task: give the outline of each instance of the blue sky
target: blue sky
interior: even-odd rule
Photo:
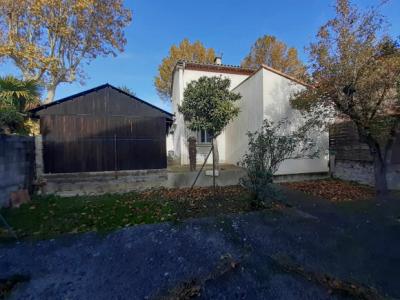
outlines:
[[[78,83],[59,85],[56,94],[57,99],[88,89],[107,82],[116,86],[125,85],[134,90],[137,96],[160,107],[170,111],[170,104],[159,99],[152,83],[162,58],[166,56],[171,45],[176,44],[186,37],[192,41],[200,40],[208,47],[212,47],[219,53],[223,53],[223,63],[238,65],[257,38],[265,34],[275,35],[289,45],[298,48],[302,61],[308,61],[304,49],[314,37],[317,30],[333,13],[333,0],[281,0],[277,1],[209,0],[196,1],[184,0],[167,1],[163,0],[132,0],[125,3],[133,10],[133,21],[126,31],[126,35],[128,42],[124,53],[115,58],[99,58],[84,67],[88,78],[83,87]],[[391,24],[389,31],[393,36],[400,36],[400,0],[391,0],[382,10]],[[9,63],[0,65],[0,75],[11,74],[20,75],[19,71]],[[367,7],[378,3],[378,0],[353,0],[361,7]]]

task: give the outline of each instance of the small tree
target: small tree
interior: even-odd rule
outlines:
[[[244,156],[241,164],[247,171],[247,176],[241,179],[242,184],[254,193],[258,204],[262,204],[265,200],[277,197],[277,191],[273,185],[273,176],[277,171],[282,162],[289,159],[314,158],[318,156],[318,148],[316,144],[309,135],[312,125],[308,122],[295,130],[290,130],[291,124],[286,118],[276,123],[265,120],[261,129],[252,133],[248,132],[249,144],[248,151]]]
[[[373,160],[375,179],[375,187],[378,195],[385,195],[387,191],[386,175],[388,156],[391,150],[395,136],[399,126],[399,114],[400,100],[398,87],[400,75],[400,50],[398,44],[389,37],[383,34],[384,19],[376,8],[361,12],[347,0],[337,0],[336,7],[336,16],[320,28],[315,42],[310,45],[309,50],[314,87],[306,89],[295,95],[292,100],[292,106],[317,116],[331,108],[335,110],[339,116],[347,118],[356,125],[360,137],[368,146]]]
[[[182,104],[178,108],[179,112],[183,114],[185,120],[188,124],[188,128],[193,131],[200,130],[204,130],[208,132],[212,135],[213,162],[218,161],[218,151],[216,139],[232,119],[237,116],[239,112],[239,108],[233,103],[241,98],[240,94],[229,91],[230,84],[230,80],[226,78],[216,77],[206,77],[204,76],[195,81],[190,82],[184,92],[184,98]],[[215,165],[213,167],[215,171]]]

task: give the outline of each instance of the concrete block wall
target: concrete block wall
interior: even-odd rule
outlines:
[[[333,167],[331,170],[333,177],[338,178],[344,180],[355,181],[359,183],[374,186],[375,181],[373,167],[372,163],[368,162],[359,161],[343,160],[336,160]],[[388,188],[394,190],[400,190],[400,164],[393,164],[388,167],[387,174]]]
[[[27,189],[31,191],[34,178],[35,150],[34,138],[32,137],[11,135],[0,135],[0,207],[8,206],[11,192],[21,189]]]

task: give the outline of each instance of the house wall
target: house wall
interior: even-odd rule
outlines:
[[[243,156],[247,150],[248,146],[248,141],[247,132],[250,131],[252,132],[257,130],[262,126],[263,118],[263,110],[259,108],[263,107],[263,72],[261,70],[252,76],[233,89],[233,91],[239,93],[242,97],[237,103],[240,110],[239,114],[227,127],[225,131],[226,145],[226,162],[232,164],[236,164],[241,161]]]
[[[299,112],[291,108],[289,100],[292,94],[304,87],[284,77],[263,68],[263,110],[264,118],[267,118],[272,121],[276,122],[284,118],[286,118],[292,122],[293,128],[300,126],[304,121],[304,120]],[[307,159],[287,160],[282,163],[276,174],[276,175],[295,174],[307,173],[328,172],[329,170],[328,164],[329,160],[329,143],[328,132],[321,132],[317,130],[311,135],[315,136],[315,140],[320,150],[320,157],[315,159]]]
[[[198,79],[203,76],[207,76],[211,77],[218,76],[231,79],[231,89],[232,89],[245,79],[249,76],[248,75],[232,74],[184,69],[177,67],[174,73],[172,101],[173,105],[173,111],[175,114],[175,121],[176,127],[173,134],[173,148],[176,159],[180,164],[189,164],[188,145],[187,139],[191,136],[196,134],[187,129],[184,123],[183,116],[178,111],[178,105],[182,103],[184,90],[190,82]],[[225,155],[226,150],[225,143],[225,132],[222,132],[220,136],[217,138],[217,142],[219,154],[219,161],[222,163],[226,162]],[[210,148],[207,146],[202,145],[197,148],[197,163],[199,164],[203,163],[206,156]],[[208,162],[212,163],[212,155],[209,156]]]
[[[228,126],[226,130],[226,159],[228,163],[236,164],[242,159],[248,148],[248,139],[246,133],[249,131],[253,132],[260,129],[264,119],[268,118],[270,120],[276,122],[284,118],[291,120],[294,128],[302,124],[303,120],[300,113],[292,109],[289,102],[290,96],[296,91],[302,88],[302,86],[292,81],[265,69],[260,69],[256,74],[244,81],[232,90],[241,94],[242,98],[238,103],[240,110],[239,116],[232,121]],[[328,172],[328,133],[321,133],[316,131],[313,135],[316,136],[316,141],[321,150],[320,158],[316,159],[310,159],[288,160],[281,165],[276,175]]]
[[[181,148],[181,136],[183,135],[184,125],[182,114],[178,113],[178,104],[182,101],[180,100],[183,96],[182,92],[183,78],[183,71],[181,68],[177,68],[173,75],[172,98],[171,96],[172,104],[172,110],[175,115],[175,120],[170,132],[167,137],[167,141],[169,139],[173,141],[167,144],[167,153],[173,151],[174,155],[173,159],[180,164]]]
[[[187,139],[192,133],[185,128],[183,118],[177,111],[178,104],[182,102],[184,89],[188,83],[203,76],[217,76],[228,77],[231,81],[231,89],[241,94],[243,98],[237,102],[241,110],[239,116],[232,121],[217,140],[221,162],[236,164],[241,160],[248,147],[248,139],[246,133],[260,129],[265,118],[275,122],[287,117],[292,122],[293,126],[299,126],[304,121],[300,113],[291,108],[289,101],[291,94],[304,87],[282,76],[262,68],[253,76],[200,71],[179,69],[175,71],[173,94],[173,108],[176,115],[176,128],[174,134],[174,150],[180,164],[189,164],[187,145]],[[311,173],[328,172],[328,133],[315,131],[316,141],[320,149],[320,158],[292,160],[285,161],[278,170],[277,175]],[[203,147],[198,147],[198,151],[204,154],[198,154],[198,163],[202,162],[208,150]]]

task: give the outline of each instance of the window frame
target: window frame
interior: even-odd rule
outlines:
[[[197,144],[202,145],[211,145],[212,143],[212,137],[210,133],[203,129],[199,129],[201,130],[197,130]],[[202,141],[203,139],[204,137],[204,141]]]

